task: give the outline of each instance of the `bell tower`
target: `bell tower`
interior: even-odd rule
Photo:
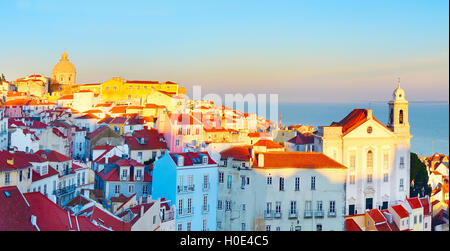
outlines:
[[[393,94],[393,99],[389,103],[389,119],[388,126],[395,134],[403,136],[408,136],[410,133],[410,127],[408,117],[409,102],[405,98],[405,94],[404,90],[400,87],[400,79],[398,82],[398,86],[395,90]]]

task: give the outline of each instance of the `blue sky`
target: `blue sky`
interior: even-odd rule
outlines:
[[[178,82],[187,87],[188,94],[192,85],[202,85],[204,93],[280,93],[280,101],[293,102],[309,102],[332,101],[338,102],[387,100],[396,86],[395,79],[400,78],[410,100],[448,100],[449,76],[449,23],[448,1],[439,0],[417,1],[412,0],[380,1],[345,0],[297,1],[234,0],[134,1],[102,1],[11,0],[0,2],[2,35],[0,43],[0,71],[10,80],[36,73],[48,75],[64,50],[69,53],[69,59],[77,66],[78,83],[102,82],[114,76],[135,79]]]

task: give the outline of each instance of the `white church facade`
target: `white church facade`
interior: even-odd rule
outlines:
[[[409,195],[410,167],[410,128],[408,120],[408,102],[405,98],[405,94],[400,84],[393,94],[393,98],[389,103],[389,120],[387,125],[382,124],[373,115],[371,109],[355,109],[339,122],[334,122],[329,126],[320,126],[315,135],[314,143],[316,151],[322,152],[335,160],[348,167],[346,183],[346,215],[362,214],[368,209],[378,208],[387,209],[389,205],[398,204],[398,200],[403,200]]]

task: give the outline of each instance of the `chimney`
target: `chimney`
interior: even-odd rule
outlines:
[[[264,167],[264,155],[263,153],[259,153],[258,155],[258,159],[257,164],[258,162],[258,167]]]

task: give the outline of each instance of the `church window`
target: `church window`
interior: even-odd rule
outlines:
[[[367,168],[373,168],[373,153],[370,149],[367,154]]]
[[[403,110],[400,110],[399,115],[399,123],[402,124],[403,124]]]
[[[368,127],[367,129],[367,133],[371,134],[373,132],[373,128],[372,127]]]
[[[350,157],[350,162],[349,167],[350,165],[350,170],[353,171],[355,170],[356,158],[354,154],[353,153]]]

